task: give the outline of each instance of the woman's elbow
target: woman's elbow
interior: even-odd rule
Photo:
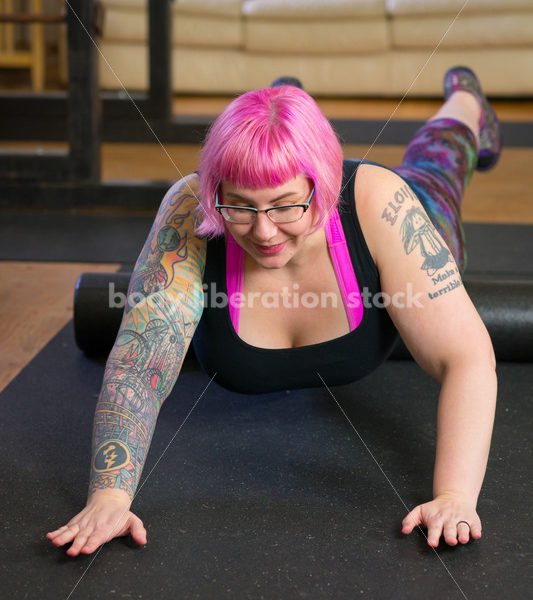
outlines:
[[[476,340],[472,343],[464,344],[455,352],[448,356],[443,360],[442,377],[452,369],[469,367],[486,369],[489,372],[496,372],[496,358],[492,342],[488,333],[480,338],[482,339]]]

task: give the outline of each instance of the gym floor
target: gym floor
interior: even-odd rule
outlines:
[[[148,547],[134,550],[128,539],[110,542],[92,563],[93,557],[68,558],[44,539],[44,533],[62,524],[83,507],[89,470],[91,421],[105,362],[86,359],[74,344],[71,319],[74,283],[80,273],[131,268],[153,215],[110,212],[73,215],[67,211],[56,216],[81,227],[59,241],[46,237],[41,213],[27,212],[20,252],[10,226],[11,213],[5,213],[0,224],[0,288],[3,325],[0,343],[0,383],[4,412],[2,424],[4,551],[4,586],[14,597],[67,598],[428,598],[527,598],[531,588],[530,451],[532,368],[528,363],[500,363],[498,412],[488,470],[478,508],[484,525],[484,538],[465,547],[430,549],[419,531],[404,539],[399,528],[406,509],[430,496],[438,386],[411,361],[389,361],[361,383],[325,390],[318,389],[248,397],[229,393],[210,381],[189,358],[174,392],[163,407],[144,474],[145,484],[133,507],[148,529]],[[506,246],[496,246],[492,229],[475,229],[474,256],[490,274],[491,253],[510,275],[517,269],[532,276],[533,224],[533,139],[529,148],[506,147],[497,169],[487,174],[476,174],[466,193],[463,215],[467,224],[498,224]],[[157,144],[104,144],[102,152],[104,179],[177,179],[179,174]],[[387,100],[329,100],[320,102],[328,117],[388,118],[397,103]],[[97,218],[108,221],[126,239],[118,251],[111,240],[96,250],[83,239],[83,224]],[[218,113],[230,99],[178,98],[174,107],[181,112]],[[533,122],[533,101],[495,103],[502,120]],[[167,149],[183,175],[196,169],[198,146],[168,144]],[[432,101],[405,101],[393,118],[426,120],[439,104]],[[402,147],[375,145],[366,158],[390,165],[401,163]],[[346,157],[364,157],[369,147],[344,146]],[[360,439],[348,425],[332,394],[356,425]],[[201,395],[199,404],[187,419],[188,413]],[[31,144],[10,143],[8,147],[23,147]],[[42,148],[58,146],[36,142]]]

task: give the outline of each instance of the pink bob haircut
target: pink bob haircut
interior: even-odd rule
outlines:
[[[253,189],[276,187],[301,174],[312,180],[315,188],[312,204],[316,217],[317,228],[324,226],[338,201],[342,180],[342,150],[338,139],[330,124],[315,102],[305,91],[293,86],[282,86],[247,92],[233,100],[210,127],[202,151],[199,166],[199,183],[200,203],[198,208],[199,224],[196,229],[197,235],[211,238],[222,235],[225,229],[223,219],[215,209],[215,194],[222,181],[227,181],[238,187]]]

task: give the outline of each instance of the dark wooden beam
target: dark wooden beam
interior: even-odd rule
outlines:
[[[9,151],[11,152],[0,151],[0,168],[3,182],[24,180],[29,181],[50,181],[63,182],[68,180],[70,175],[70,162],[68,153],[63,151],[51,151],[41,152],[37,150],[31,151]]]
[[[97,182],[100,178],[101,168],[100,154],[101,134],[101,104],[98,89],[98,69],[97,52],[95,44],[95,2],[86,0],[69,0],[67,16],[68,74],[69,87],[67,100],[68,106],[68,138],[70,149],[71,177],[73,181]]]
[[[56,24],[65,22],[66,18],[65,13],[57,14],[30,14],[13,13],[9,14],[0,14],[0,23],[29,24],[39,23],[44,24]]]
[[[67,13],[69,91],[67,96],[53,95],[31,101],[28,97],[25,103],[16,106],[16,98],[7,97],[6,104],[11,103],[12,114],[10,119],[4,112],[1,126],[4,139],[21,139],[12,135],[14,126],[36,139],[44,139],[34,127],[36,119],[40,119],[49,131],[56,127],[65,133],[69,146],[69,152],[0,152],[0,177],[9,180],[69,181],[84,182],[96,182],[100,180],[101,109],[98,82],[96,48],[93,41],[95,33],[95,3],[87,0],[70,0]]]
[[[171,70],[171,30],[172,22],[170,6],[170,0],[149,0],[148,7],[149,39],[149,81],[148,104],[145,117],[151,119],[158,130],[171,120],[171,101],[172,93]]]
[[[108,181],[93,183],[81,183],[47,182],[40,181],[10,182],[5,180],[0,183],[0,211],[7,211],[93,211],[115,209],[131,211],[139,210],[151,212],[155,214],[166,192],[173,182],[169,181]]]

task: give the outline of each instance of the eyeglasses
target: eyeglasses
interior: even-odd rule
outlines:
[[[246,207],[227,205],[218,205],[218,189],[215,195],[215,207],[225,220],[232,223],[243,224],[250,224],[254,223],[259,212],[265,212],[269,219],[276,224],[291,223],[300,220],[309,207],[310,202],[315,190],[314,186],[308,198],[305,203],[300,203],[278,206],[260,210],[253,207]]]

